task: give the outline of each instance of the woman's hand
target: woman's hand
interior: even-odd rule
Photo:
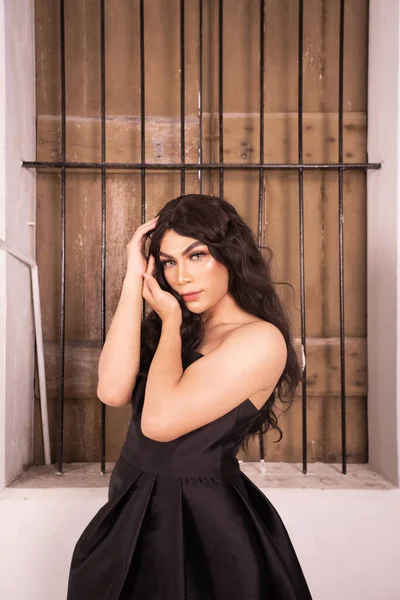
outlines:
[[[161,289],[157,281],[153,276],[155,263],[155,259],[153,255],[150,255],[149,258],[147,268],[143,276],[144,280],[142,294],[143,297],[150,306],[160,317],[163,322],[168,319],[171,318],[182,320],[182,312],[178,300],[170,293]]]
[[[138,227],[130,241],[127,245],[127,271],[141,277],[146,270],[147,264],[148,262],[144,253],[145,239],[147,232],[156,227],[158,219],[158,216],[157,216]]]

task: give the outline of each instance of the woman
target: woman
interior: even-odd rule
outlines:
[[[311,600],[311,595],[287,531],[278,514],[264,494],[241,472],[236,455],[260,429],[276,428],[282,434],[273,411],[276,390],[280,399],[284,388],[291,401],[301,375],[285,313],[272,284],[269,267],[256,245],[253,233],[231,204],[218,197],[191,194],[169,201],[155,218],[140,226],[128,246],[128,265],[121,298],[99,360],[99,399],[114,407],[132,402],[132,417],[122,451],[110,478],[108,501],[96,514],[80,537],[73,552],[68,589],[68,600],[268,600]],[[145,299],[152,311],[141,323],[141,300]],[[148,262],[144,251],[146,239],[150,238]]]

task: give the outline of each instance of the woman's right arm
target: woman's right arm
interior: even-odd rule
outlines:
[[[140,366],[141,317],[143,278],[147,265],[147,261],[144,254],[145,234],[156,226],[157,218],[145,223],[138,228],[128,246],[128,262],[127,271],[123,283],[120,299],[100,355],[98,370],[98,377],[97,396],[104,403],[111,406],[122,406],[130,403]]]

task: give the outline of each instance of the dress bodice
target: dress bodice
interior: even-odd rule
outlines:
[[[195,476],[214,476],[219,477],[228,476],[239,472],[239,464],[236,456],[247,429],[259,411],[250,400],[246,399],[239,405],[214,421],[187,433],[174,440],[167,442],[160,442],[147,437],[143,433],[141,429],[141,413],[132,416],[125,442],[122,449],[121,454],[125,460],[136,467],[157,475],[163,474],[176,477]],[[133,393],[132,401],[134,405],[144,396],[146,380],[144,377],[136,387]],[[191,351],[183,364],[184,369],[204,355],[196,351]]]

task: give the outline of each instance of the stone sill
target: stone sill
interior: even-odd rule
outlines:
[[[246,474],[260,490],[270,489],[349,490],[399,490],[392,483],[370,468],[368,464],[348,464],[346,476],[341,473],[341,463],[309,463],[307,474],[302,473],[302,463],[286,463],[264,462],[264,475],[261,471],[259,462],[239,461],[242,472]],[[102,475],[100,471],[100,463],[67,463],[63,465],[63,475],[57,475],[55,464],[48,466],[32,466],[25,471],[11,484],[0,493],[0,498],[23,498],[48,497],[61,494],[76,495],[77,490],[87,496],[96,496],[106,494],[108,487],[110,475],[115,463],[109,461],[106,465],[106,475]]]

